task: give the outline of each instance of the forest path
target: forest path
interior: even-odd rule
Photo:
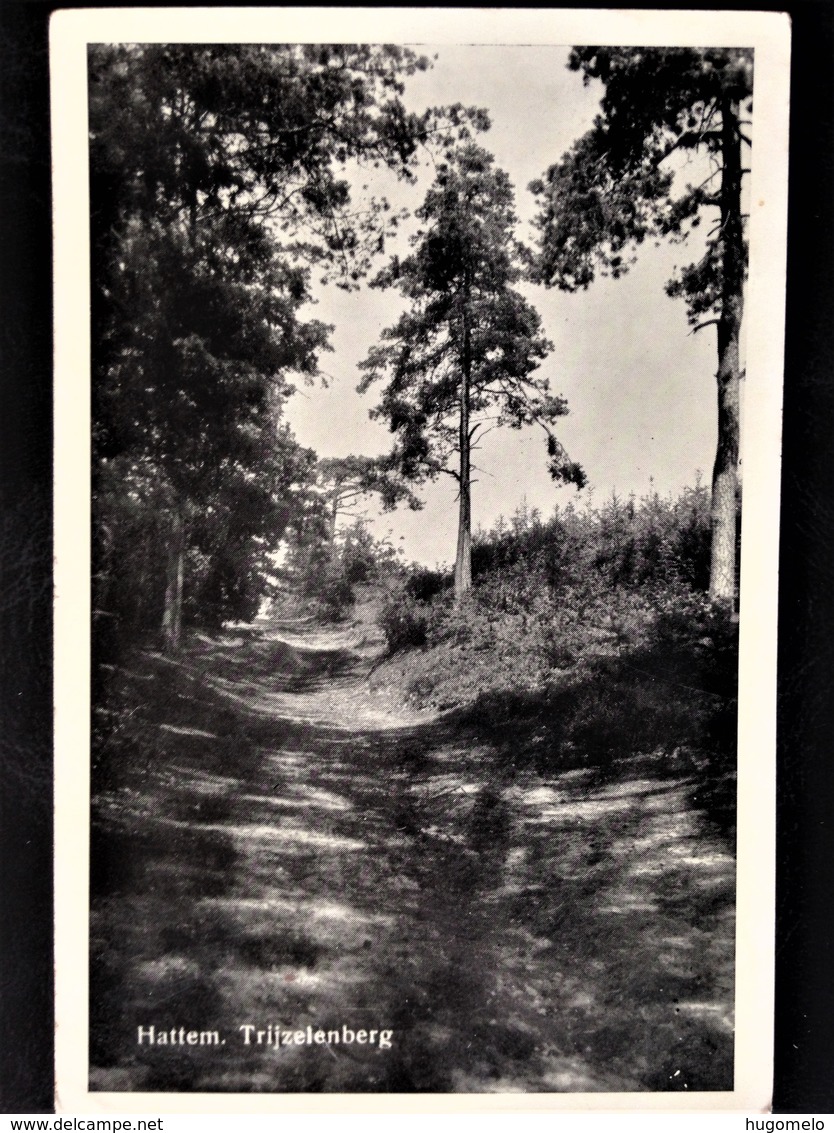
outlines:
[[[148,697],[147,724],[155,736],[156,758],[97,801],[93,917],[93,1088],[114,1090],[488,1092],[732,1088],[733,860],[692,800],[692,783],[683,776],[658,778],[641,759],[625,759],[618,775],[602,780],[581,769],[548,776],[514,766],[506,751],[450,718],[405,709],[370,679],[382,645],[370,622],[361,618],[349,627],[324,627],[302,617],[277,619],[192,641],[177,662],[146,654],[144,672],[133,674]],[[222,1045],[138,1044],[137,1029],[216,1031]]]

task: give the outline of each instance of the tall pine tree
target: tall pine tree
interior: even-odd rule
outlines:
[[[739,430],[740,336],[747,265],[747,246],[742,208],[743,153],[749,147],[748,120],[752,107],[753,51],[739,48],[614,48],[586,47],[573,49],[568,66],[583,73],[584,81],[599,80],[604,86],[601,111],[590,131],[530,189],[540,198],[540,247],[535,276],[541,281],[571,291],[587,287],[598,273],[620,277],[630,267],[629,251],[649,238],[683,239],[700,224],[705,211],[715,217],[702,257],[667,284],[668,294],[685,298],[692,327],[717,326],[718,441],[712,479],[710,595],[715,602],[733,609],[735,601]],[[674,154],[703,153],[707,167],[703,181],[680,190],[673,166]]]
[[[459,496],[459,518],[454,589],[458,598],[471,588],[471,497],[473,448],[489,423],[519,427],[536,422],[545,429],[552,475],[582,485],[585,476],[579,466],[570,462],[551,429],[556,420],[567,412],[565,400],[550,393],[547,380],[535,372],[552,347],[543,334],[538,313],[513,286],[523,275],[526,254],[514,235],[516,224],[510,181],[484,149],[470,143],[454,152],[441,167],[418,215],[424,226],[413,239],[414,253],[402,260],[396,257],[374,282],[379,286],[398,288],[410,306],[361,365],[366,374],[358,388],[364,393],[374,381],[388,378],[380,403],[371,416],[386,419],[397,440],[388,462],[404,477],[419,483],[445,472],[457,480]]]

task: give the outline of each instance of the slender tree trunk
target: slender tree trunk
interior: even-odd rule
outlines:
[[[184,193],[184,203],[187,210],[188,218],[188,233],[190,246],[192,254],[196,254],[198,238],[198,190],[191,182],[189,174]]]
[[[185,534],[183,518],[179,502],[175,502],[172,512],[170,540],[167,554],[165,599],[162,625],[163,645],[166,652],[175,652],[179,647],[182,625],[182,605],[185,549]],[[188,209],[188,224],[189,236],[192,253],[196,253],[198,233],[198,196],[196,187],[189,185],[186,194],[186,202]]]
[[[154,628],[157,616],[157,604],[152,599],[158,595],[159,533],[157,520],[149,530],[146,526],[142,533],[136,570],[135,591],[133,602],[133,624],[144,633]]]
[[[463,342],[459,431],[460,467],[459,492],[459,522],[455,574],[455,596],[457,601],[470,590],[472,584],[471,561],[471,451],[470,428],[471,334],[469,323],[469,290],[466,280],[464,286]]]
[[[333,499],[328,517],[327,535],[328,547],[328,557],[331,563],[335,563],[337,555],[336,539],[336,535],[338,511],[338,499]]]
[[[710,599],[734,611],[736,588],[736,546],[739,434],[740,337],[746,260],[741,209],[741,143],[739,131],[739,103],[727,96],[722,103],[722,153],[723,167],[721,193],[722,283],[721,305],[718,326],[718,442],[712,482]]]
[[[166,652],[173,652],[178,649],[181,635],[185,541],[184,524],[179,506],[175,506],[172,515],[170,539],[167,556],[165,601],[162,624],[163,642]]]

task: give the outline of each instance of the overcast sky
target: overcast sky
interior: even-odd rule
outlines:
[[[716,438],[715,381],[716,355],[714,326],[690,335],[683,301],[669,299],[662,288],[675,266],[698,258],[697,248],[645,246],[629,275],[618,281],[598,279],[588,291],[573,295],[528,285],[522,288],[539,312],[555,349],[542,365],[554,393],[567,397],[571,413],[556,428],[572,459],[584,465],[597,503],[611,493],[675,492],[694,482],[698,469],[709,481]],[[535,200],[526,188],[591,125],[602,89],[597,85],[585,88],[579,75],[566,69],[567,47],[473,46],[422,49],[438,57],[432,69],[409,80],[405,100],[411,109],[456,102],[487,107],[494,125],[478,141],[493,153],[514,184],[521,237],[531,240]],[[357,395],[358,364],[400,311],[396,294],[363,288],[349,295],[331,287],[317,287],[318,304],[309,314],[335,325],[332,353],[322,355],[322,369],[329,374],[329,388],[304,387],[290,399],[286,414],[300,442],[324,456],[386,452],[392,440],[384,424],[367,418],[379,394]],[[500,514],[510,516],[523,501],[546,515],[578,495],[573,487],[557,487],[547,474],[543,432],[537,428],[495,431],[486,437],[476,459],[480,470],[473,488],[473,526],[489,527]],[[457,521],[456,486],[448,476],[423,489],[424,509],[416,513],[403,509],[381,517],[374,529],[403,547],[406,559],[433,565],[454,560]],[[417,186],[409,189],[387,180],[383,186],[392,204],[419,207],[433,178],[432,168],[426,165]]]

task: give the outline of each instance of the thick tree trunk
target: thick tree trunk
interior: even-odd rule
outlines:
[[[166,652],[173,652],[178,649],[181,635],[182,619],[182,604],[185,544],[184,524],[179,509],[175,507],[172,513],[171,532],[167,558],[165,602],[162,623],[163,644]]]
[[[470,423],[471,347],[468,306],[469,302],[468,289],[465,284],[463,324],[463,342],[459,430],[460,469],[459,478],[459,521],[455,573],[455,599],[460,600],[471,588],[472,583],[471,562],[471,452]]]
[[[746,260],[741,209],[741,142],[739,130],[739,103],[727,97],[722,104],[722,153],[723,165],[721,195],[722,283],[721,304],[718,325],[718,442],[712,482],[710,599],[734,611],[736,591],[736,549],[739,429],[740,340]]]

